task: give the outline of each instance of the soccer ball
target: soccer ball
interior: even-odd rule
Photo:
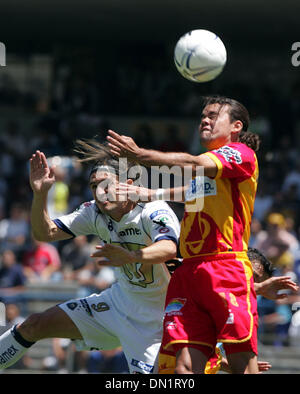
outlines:
[[[210,81],[217,77],[222,71],[226,63],[227,57],[226,49],[221,39],[215,34],[209,31],[201,29],[188,32],[179,39],[175,47],[174,54],[174,61],[177,68],[181,75],[191,81],[200,83]]]

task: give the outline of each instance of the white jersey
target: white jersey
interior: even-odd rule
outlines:
[[[79,208],[70,214],[60,217],[54,221],[58,227],[74,236],[85,235],[97,235],[103,242],[121,246],[129,250],[137,250],[143,248],[163,239],[172,240],[177,243],[180,231],[180,225],[177,217],[173,211],[167,203],[163,201],[156,201],[148,203],[138,203],[133,210],[123,216],[120,221],[115,221],[108,215],[102,213],[98,208],[94,200],[82,204]],[[164,299],[170,277],[167,267],[163,264],[148,264],[134,263],[115,268],[115,274],[121,290],[126,292],[130,296],[137,300],[136,296],[144,296],[156,301],[160,298]]]

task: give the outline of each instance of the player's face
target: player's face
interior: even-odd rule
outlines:
[[[255,283],[260,283],[264,281],[270,277],[265,273],[263,266],[259,261],[255,260],[252,262],[253,274],[253,279]]]
[[[222,105],[215,103],[217,104],[211,104],[206,106],[203,111],[201,117],[201,121],[199,127],[200,137],[200,141],[203,146],[209,150],[216,149],[228,143],[233,142],[233,138],[237,135],[238,129],[242,123],[239,121],[231,122],[230,119],[229,112],[228,114],[229,106],[227,105]]]
[[[116,185],[118,181],[116,175],[107,172],[97,171],[92,174],[90,178],[90,187],[95,201],[100,210],[104,213],[111,215],[113,218],[116,217],[122,216],[125,203],[117,200],[115,191]]]

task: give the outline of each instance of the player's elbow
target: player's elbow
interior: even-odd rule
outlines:
[[[32,232],[32,237],[35,241],[42,242],[49,242],[53,241],[52,237],[50,232],[44,233],[46,232],[41,231],[37,231],[33,229]]]
[[[49,238],[46,236],[40,233],[33,233],[32,237],[35,241],[42,242],[49,242]]]

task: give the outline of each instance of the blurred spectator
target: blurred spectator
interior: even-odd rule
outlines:
[[[262,225],[260,221],[257,218],[253,217],[251,223],[251,232],[249,240],[249,247],[256,247],[257,242],[259,242],[256,240],[263,236],[264,238],[265,234],[265,232],[266,231],[262,230]]]
[[[13,303],[9,304],[6,304],[6,329],[13,327],[14,325],[22,323],[25,319],[20,313],[20,309],[18,305]]]
[[[287,294],[286,298],[276,300],[276,301],[267,299],[261,296],[257,296],[259,320],[259,325],[258,332],[261,339],[268,339],[263,334],[271,334],[272,339],[271,344],[278,346],[285,346],[289,345],[289,330],[292,318],[293,310],[292,306],[296,301],[300,301],[299,295],[295,292],[292,293],[290,290],[282,290],[279,292]],[[287,276],[297,283],[298,282],[296,274],[292,271],[289,270],[289,266],[281,267],[280,275]]]
[[[26,278],[24,274],[22,265],[18,263],[16,257],[15,253],[11,250],[6,250],[1,253],[0,270],[0,300],[5,303],[23,301],[22,292],[24,291],[26,282]]]
[[[86,266],[89,261],[91,260],[90,255],[92,251],[92,247],[88,242],[87,238],[85,235],[83,235],[76,237],[63,246],[61,253],[61,259],[64,272],[65,270],[74,272]]]
[[[20,124],[15,120],[9,120],[6,125],[6,129],[1,137],[1,143],[3,143],[6,148],[6,151],[18,160],[22,160],[27,159],[29,153],[30,145],[28,144],[28,140],[20,128]]]
[[[90,373],[129,373],[129,370],[127,362],[121,347],[116,349],[101,351],[95,351],[89,352],[89,356],[87,362],[87,371]]]
[[[258,296],[258,304],[259,323],[258,334],[261,339],[266,340],[271,334],[271,344],[278,346],[284,346],[288,345],[288,332],[290,324],[292,317],[292,312],[290,306],[280,301],[269,300],[263,297]]]
[[[262,222],[265,219],[271,208],[273,203],[273,196],[269,193],[267,188],[263,182],[262,182],[258,184],[257,194],[256,195],[254,209],[253,217],[257,219]]]
[[[59,166],[55,167],[52,167],[53,169],[56,181],[49,191],[48,198],[48,212],[50,218],[56,218],[63,215],[63,214],[67,213],[68,209],[69,190],[69,186],[66,182],[66,173],[67,175],[66,169]]]
[[[103,351],[96,350],[86,351],[76,351],[75,346],[70,339],[54,338],[52,341],[52,345],[49,356],[45,357],[43,361],[43,368],[46,370],[56,371],[60,374],[66,374],[71,372],[86,373],[129,373],[127,361],[121,348]]]
[[[84,351],[76,351],[75,345],[70,339],[62,338],[52,338],[52,345],[50,349],[49,355],[43,359],[43,369],[45,370],[56,371],[60,374],[64,374],[71,373],[75,371],[79,371],[81,373],[86,373],[87,371],[86,367],[88,355],[88,352]]]
[[[300,310],[297,310],[293,315],[291,321],[288,332],[289,338],[289,342],[290,346],[296,347],[300,347]]]
[[[3,218],[4,220],[5,212],[5,199],[3,195],[5,194],[3,193],[2,195],[1,190],[1,177],[0,179],[0,222]]]
[[[93,293],[99,293],[112,285],[115,280],[114,270],[113,267],[104,266],[98,265],[95,261],[87,264],[84,268],[75,272],[73,278],[79,282],[80,286],[77,297],[84,297],[89,295]]]
[[[56,281],[61,279],[62,275],[60,271],[61,265],[61,260],[59,254],[57,250],[53,245],[43,242],[38,241],[32,238],[32,243],[30,249],[24,253],[22,262],[24,268],[24,272],[27,278],[30,282],[41,281],[56,280]]]
[[[262,231],[257,237],[255,247],[261,251],[267,258],[271,260],[275,267],[279,268],[279,269],[286,266],[293,267],[294,261],[294,254],[299,247],[299,243],[296,237],[287,231],[285,227],[285,219],[283,215],[279,213],[271,213],[267,219],[267,227],[266,231]]]
[[[295,168],[289,173],[287,175],[284,179],[282,187],[282,191],[286,192],[286,191],[290,190],[291,186],[295,186],[298,200],[300,201],[300,161],[298,158],[298,162],[296,164]]]
[[[0,220],[0,252],[6,249],[10,249],[16,253],[22,253],[24,250],[30,234],[30,229],[28,219],[28,214],[21,204],[16,203],[11,206],[10,213],[10,217]]]

